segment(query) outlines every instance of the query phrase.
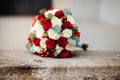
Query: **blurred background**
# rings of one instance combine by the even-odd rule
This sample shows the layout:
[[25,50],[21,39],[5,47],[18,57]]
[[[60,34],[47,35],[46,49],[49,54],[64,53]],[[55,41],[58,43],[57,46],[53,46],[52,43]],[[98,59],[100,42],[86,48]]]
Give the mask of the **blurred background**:
[[44,0],[46,1],[40,0],[1,0],[0,5],[0,14],[3,15],[34,15],[38,13],[39,11],[39,9],[44,8],[50,8],[52,5],[52,1],[50,0]]
[[27,42],[27,38],[29,34],[31,25],[32,23],[32,16],[37,14],[41,8],[48,8],[52,7],[56,8],[61,9],[67,8],[71,10],[76,21],[79,26],[79,29],[81,33],[81,41],[89,44],[89,50],[103,50],[116,51],[120,51],[120,7],[120,0],[1,0],[0,3],[0,50],[21,50],[26,51],[25,45]]

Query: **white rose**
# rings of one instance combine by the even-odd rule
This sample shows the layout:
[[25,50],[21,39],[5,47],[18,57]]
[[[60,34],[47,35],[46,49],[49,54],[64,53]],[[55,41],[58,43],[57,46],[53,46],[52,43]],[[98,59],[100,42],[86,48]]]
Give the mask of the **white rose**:
[[45,49],[46,49],[46,42],[47,38],[43,38],[42,40],[41,38],[40,45],[41,47]]
[[53,27],[57,25],[60,27],[61,27],[62,23],[61,19],[58,18],[54,16],[54,18],[53,16],[51,20]]
[[57,44],[55,49],[58,55],[63,49],[63,48],[58,45]]
[[47,31],[48,35],[51,39],[58,40],[60,36],[58,33],[51,29],[50,29]]
[[70,38],[72,35],[72,30],[68,29],[64,29],[62,33],[62,37],[63,36],[66,38]]
[[38,27],[42,25],[38,22],[40,21],[36,21],[34,25],[34,26],[31,27],[31,32],[34,32],[37,28]]
[[71,24],[75,24],[76,23],[72,16],[71,15],[67,15],[67,21],[70,21]]
[[73,48],[72,44],[68,43],[65,48],[66,50],[73,51],[74,47]]
[[41,25],[37,27],[36,30],[36,37],[41,39],[45,31],[44,30],[42,26],[43,25]]
[[48,17],[49,12],[50,13],[54,15],[55,15],[55,13],[59,10],[56,9],[52,9],[54,10],[49,10],[43,14],[45,14],[45,17],[49,18]]
[[39,52],[43,49],[39,46],[37,46],[33,45],[32,48],[35,52]]

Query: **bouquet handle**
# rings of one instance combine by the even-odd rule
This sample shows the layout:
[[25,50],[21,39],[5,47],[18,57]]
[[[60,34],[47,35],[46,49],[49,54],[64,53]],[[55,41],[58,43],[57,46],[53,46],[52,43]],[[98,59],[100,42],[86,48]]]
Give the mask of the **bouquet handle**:
[[77,45],[76,46],[76,47],[81,48],[85,51],[87,51],[89,45],[86,43],[82,43],[84,42],[79,41]]

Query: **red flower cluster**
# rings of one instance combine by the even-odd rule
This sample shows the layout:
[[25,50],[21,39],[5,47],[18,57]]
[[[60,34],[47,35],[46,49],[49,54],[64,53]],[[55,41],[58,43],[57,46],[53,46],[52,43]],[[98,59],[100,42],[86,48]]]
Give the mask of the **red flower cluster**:
[[54,54],[50,51],[46,50],[42,49],[44,50],[42,50],[39,52],[35,52],[34,54],[40,55],[42,57],[54,57],[55,58]]
[[46,46],[48,50],[53,50],[56,46],[56,41],[51,39],[48,39],[46,42]]
[[63,12],[64,11],[60,10],[56,12],[55,15],[56,17],[60,18],[64,16]]
[[40,40],[39,38],[35,38],[33,42],[34,42],[35,46],[39,46]]
[[72,29],[73,28],[72,24],[68,21],[66,20],[63,22],[62,29],[67,29],[65,28]]
[[59,46],[65,48],[65,46],[66,46],[68,42],[66,38],[64,37],[60,37],[57,43],[58,43]]
[[54,54],[50,52],[48,56],[51,57],[55,58]]
[[50,8],[47,10],[53,10],[55,8]]
[[80,38],[80,32],[74,32],[73,35],[79,38]]
[[64,50],[63,50],[59,56],[62,58],[66,58],[69,57],[70,53],[70,51]]
[[48,31],[48,29],[52,27],[52,23],[50,21],[46,21],[43,23],[43,27],[44,31]]
[[45,15],[41,13],[39,13],[37,19],[38,17],[38,20],[44,19],[45,17]]

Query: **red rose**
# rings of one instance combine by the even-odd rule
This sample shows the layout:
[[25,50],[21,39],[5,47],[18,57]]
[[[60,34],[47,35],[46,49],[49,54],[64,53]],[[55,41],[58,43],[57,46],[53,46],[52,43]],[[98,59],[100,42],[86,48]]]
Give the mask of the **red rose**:
[[52,23],[50,21],[46,21],[43,23],[43,27],[44,31],[48,31],[48,29],[52,27]]
[[64,16],[63,12],[64,11],[60,10],[56,12],[55,15],[56,17],[61,18],[63,16]]
[[63,22],[62,29],[67,29],[65,28],[72,29],[73,28],[72,24],[68,21],[64,20],[66,21]]
[[59,46],[65,48],[65,46],[66,46],[68,42],[66,38],[62,37],[60,37],[57,43],[58,43]]
[[34,54],[39,55],[39,53],[38,52],[34,52]]
[[37,17],[39,21],[40,20],[45,18],[45,15],[41,13],[37,15],[39,16]]
[[79,38],[80,38],[80,32],[74,32],[73,35]]
[[60,53],[59,57],[60,56],[61,58],[65,58],[69,57],[70,53],[70,51],[64,50]]
[[49,57],[55,58],[54,54],[50,52],[48,56]]
[[50,8],[47,10],[53,10],[55,8]]
[[35,46],[39,46],[40,40],[39,38],[35,38],[33,42],[34,42]]
[[49,50],[53,50],[56,46],[56,41],[51,39],[48,39],[46,42],[47,49]]

